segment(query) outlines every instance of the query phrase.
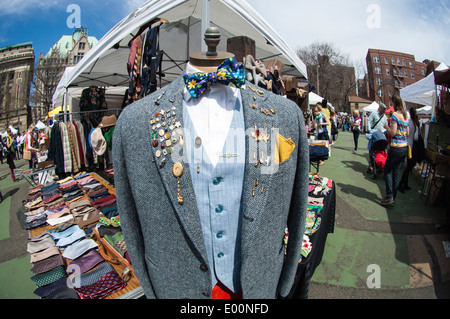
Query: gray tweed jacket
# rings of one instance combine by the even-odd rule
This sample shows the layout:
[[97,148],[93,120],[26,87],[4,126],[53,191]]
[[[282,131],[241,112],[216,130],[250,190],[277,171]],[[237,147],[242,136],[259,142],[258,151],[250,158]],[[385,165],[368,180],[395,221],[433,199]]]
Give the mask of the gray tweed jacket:
[[[176,154],[167,155],[164,167],[160,166],[162,157],[157,158],[152,143],[152,125],[149,120],[159,111],[175,107],[178,121],[183,123],[182,114],[184,81],[181,77],[166,87],[126,107],[117,121],[113,138],[113,163],[117,201],[124,237],[133,266],[147,298],[158,298],[173,299],[184,298],[203,299],[211,297],[211,276],[202,235],[202,230],[189,170],[189,163],[184,163],[184,172],[180,179],[181,191],[185,202],[181,206],[177,200],[177,181],[172,172]],[[242,215],[241,224],[242,235],[241,278],[243,297],[247,299],[271,299],[287,295],[292,287],[300,255],[307,208],[307,194],[309,167],[309,151],[303,115],[298,106],[287,99],[268,92],[257,94],[247,82],[245,91],[241,89],[246,133],[246,163],[241,208]],[[274,149],[274,138],[277,129],[281,135],[295,143],[295,149],[288,159],[278,165],[264,163],[255,168],[254,154],[257,147],[268,147],[266,155]],[[271,137],[267,144],[263,141],[256,142],[252,135],[255,125],[259,128],[266,126]],[[287,249],[283,240],[287,226],[289,233]],[[256,179],[259,179],[259,186],[253,191]]]

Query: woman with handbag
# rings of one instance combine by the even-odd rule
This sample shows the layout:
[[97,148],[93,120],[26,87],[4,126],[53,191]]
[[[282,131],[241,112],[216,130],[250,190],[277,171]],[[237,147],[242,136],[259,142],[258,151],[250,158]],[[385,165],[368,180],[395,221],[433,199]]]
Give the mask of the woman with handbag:
[[386,189],[386,196],[381,201],[381,205],[386,206],[393,205],[396,197],[400,181],[400,172],[402,164],[408,153],[408,144],[407,139],[409,135],[409,123],[406,112],[404,108],[402,99],[397,95],[393,96],[394,111],[390,125],[385,124],[384,127],[392,138],[387,157],[384,169],[384,174]]
[[352,129],[354,141],[354,150],[351,152],[355,154],[358,148],[358,142],[361,130],[361,128],[362,120],[359,113],[359,110],[354,110],[353,112],[353,116],[351,120]]
[[7,163],[9,166],[12,180],[16,183],[15,172],[14,174],[15,165],[14,160],[15,154],[14,156],[13,139],[13,135],[10,128],[7,128],[6,144],[7,152]]
[[35,152],[39,151],[38,149],[33,147],[34,143],[34,136],[33,132],[35,127],[32,123],[28,128],[28,130],[25,136],[24,144],[23,159],[28,160],[29,162],[29,169],[33,169],[33,160],[34,156],[33,152]]
[[410,116],[409,127],[408,146],[411,150],[411,156],[408,156],[407,161],[407,165],[403,172],[401,180],[398,189],[400,192],[404,193],[405,190],[409,190],[411,189],[408,184],[409,176],[415,164],[421,162],[423,158],[424,149],[423,140],[420,134],[420,125],[418,116],[415,108],[413,107],[409,110]]

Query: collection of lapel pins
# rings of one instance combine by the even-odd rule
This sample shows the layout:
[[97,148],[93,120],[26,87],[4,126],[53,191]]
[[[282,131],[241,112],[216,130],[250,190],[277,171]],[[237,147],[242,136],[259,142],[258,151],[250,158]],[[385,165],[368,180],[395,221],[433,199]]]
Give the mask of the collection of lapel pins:
[[[151,118],[150,123],[152,126],[152,146],[158,149],[154,152],[157,158],[164,157],[159,164],[159,168],[164,168],[166,163],[166,156],[173,153],[173,145],[177,143],[182,147],[184,146],[182,124],[176,119],[176,107],[174,106],[167,110],[162,109]],[[184,170],[182,163],[178,162],[173,164],[172,171],[173,175],[177,180],[177,199],[179,204],[183,206],[184,200],[181,194],[181,184],[180,179]],[[256,123],[251,136],[258,142],[263,141],[267,144],[271,134],[266,133],[266,125],[264,125],[264,130],[258,129]],[[264,160],[264,153],[255,152],[254,159],[256,159],[257,153],[260,155],[254,166],[257,167],[265,162],[268,167],[270,160],[270,155]],[[268,117],[277,113],[274,108],[266,109],[261,107],[260,111]],[[260,97],[264,97],[265,92],[250,85],[248,87]],[[257,177],[253,185],[252,194],[253,198],[256,194],[256,190],[260,183]],[[225,153],[227,154],[218,154],[218,156],[227,158],[238,157],[240,154]],[[200,137],[196,137],[194,143],[196,148],[201,147],[202,141]],[[156,105],[160,106],[160,101],[165,94],[163,91],[154,102]],[[257,104],[250,104],[251,108],[257,110],[258,108]],[[261,185],[260,193],[262,194],[265,186]],[[200,167],[197,163],[197,173],[200,173]],[[174,104],[174,99],[170,98],[169,102]],[[257,97],[253,96],[254,101],[257,101]],[[272,131],[275,129],[272,126]]]
[[[267,144],[269,140],[271,135],[267,133],[266,124],[264,124],[264,129],[259,129],[255,123],[254,130],[251,134],[257,143],[257,151],[253,155],[253,159],[256,160],[254,165],[256,169],[261,165],[265,165],[269,166],[270,162],[270,156],[266,156],[264,159],[264,153],[259,151],[259,142],[263,141]],[[257,192],[257,187],[261,184],[260,194],[264,193],[264,187],[257,177],[253,184],[252,197],[255,197]],[[257,94],[252,98],[255,103],[257,100],[257,96],[264,97],[265,95],[264,91],[258,89],[250,85],[249,84],[249,88]],[[267,116],[275,115],[276,111],[274,108],[266,109],[262,107],[259,107],[260,112]],[[254,103],[250,103],[250,107],[255,110],[258,110],[258,105]],[[272,127],[272,131],[274,131],[274,127]]]
[[[181,123],[176,116],[176,107],[174,105],[169,109],[162,109],[153,116],[150,121],[152,132],[152,145],[155,149],[155,156],[157,159],[162,158],[158,165],[161,169],[165,167],[166,163],[166,156],[174,152],[174,145],[178,143],[182,148],[184,145],[183,132]],[[183,206],[184,200],[181,194],[181,184],[180,179],[184,170],[182,163],[178,162],[172,166],[172,172],[175,178],[177,178],[177,199],[179,204]],[[154,104],[160,106],[160,101],[165,94],[163,91],[154,102]],[[175,99],[170,98],[169,102],[173,104]]]

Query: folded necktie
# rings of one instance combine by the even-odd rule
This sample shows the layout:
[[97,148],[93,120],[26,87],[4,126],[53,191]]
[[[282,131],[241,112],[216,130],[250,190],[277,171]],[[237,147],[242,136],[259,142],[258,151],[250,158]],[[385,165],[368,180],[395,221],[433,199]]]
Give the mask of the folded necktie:
[[31,270],[35,275],[43,273],[48,271],[59,266],[63,266],[64,264],[64,260],[62,256],[63,255],[58,254],[43,260],[34,263],[32,268]]
[[61,247],[59,248],[65,247],[72,244],[77,241],[81,239],[86,237],[86,233],[82,229],[78,228],[77,230],[68,236],[63,238],[60,238],[57,243],[56,246]]
[[54,246],[37,253],[31,254],[30,259],[30,263],[34,263],[56,255],[60,254],[60,253],[59,249],[55,246]]
[[73,225],[69,227],[60,231],[56,230],[58,229],[49,230],[50,235],[53,239],[54,241],[58,241],[59,239],[64,238],[69,236],[80,229],[77,225]]
[[37,288],[34,292],[34,294],[38,295],[39,297],[44,298],[55,291],[63,287],[67,287],[67,277],[64,277],[48,285],[41,287]]
[[84,239],[71,245],[67,247],[64,251],[62,255],[66,258],[72,260],[73,260],[79,257],[85,253],[90,250],[98,247],[98,245],[94,240],[90,239]]
[[245,73],[243,65],[237,63],[234,57],[225,60],[218,68],[216,72],[208,73],[193,73],[184,75],[184,80],[186,87],[188,91],[192,97],[197,98],[201,96],[209,85],[221,84],[226,85],[232,84],[238,88],[242,87],[245,83]]
[[49,236],[45,237],[42,240],[38,241],[31,241],[27,243],[27,252],[31,254],[32,253],[36,253],[44,250],[51,247],[55,246],[53,239]]
[[66,270],[68,274],[70,274],[74,273],[78,275],[79,275],[88,271],[92,269],[101,263],[105,261],[98,252],[97,250],[92,250],[83,256],[72,261],[69,265]]
[[39,287],[45,286],[53,283],[62,278],[66,278],[67,276],[64,266],[59,266],[55,268],[54,268],[47,272],[35,275],[31,277],[31,280],[35,282],[35,284]]
[[78,293],[82,299],[102,299],[121,289],[126,286],[126,284],[109,263],[104,263],[96,269],[88,273],[73,277],[72,281],[74,288]]

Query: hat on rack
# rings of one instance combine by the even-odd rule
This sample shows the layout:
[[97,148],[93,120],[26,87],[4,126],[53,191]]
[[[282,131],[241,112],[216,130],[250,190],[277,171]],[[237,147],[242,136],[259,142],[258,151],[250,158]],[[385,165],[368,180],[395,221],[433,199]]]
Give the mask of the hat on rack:
[[103,117],[101,122],[98,126],[99,128],[103,128],[113,126],[117,125],[116,124],[117,119],[116,115],[111,115],[113,116],[105,116]]
[[102,155],[105,153],[107,144],[105,139],[100,128],[96,128],[91,132],[90,136],[92,148],[94,152],[98,155]]

